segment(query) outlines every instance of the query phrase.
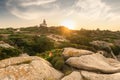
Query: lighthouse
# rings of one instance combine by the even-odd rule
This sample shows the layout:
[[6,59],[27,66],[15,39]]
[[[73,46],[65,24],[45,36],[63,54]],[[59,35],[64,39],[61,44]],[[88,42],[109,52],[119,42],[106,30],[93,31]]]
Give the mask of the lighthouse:
[[47,27],[47,24],[45,18],[42,23],[41,22],[40,27]]

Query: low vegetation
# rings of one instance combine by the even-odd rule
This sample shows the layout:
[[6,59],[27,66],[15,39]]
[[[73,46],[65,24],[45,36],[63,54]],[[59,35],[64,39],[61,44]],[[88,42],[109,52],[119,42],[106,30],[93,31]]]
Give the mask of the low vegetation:
[[[90,44],[90,42],[98,40],[101,41],[103,41],[114,44],[115,45],[111,47],[112,50],[116,56],[119,55],[120,51],[120,45],[119,47],[120,41],[120,31],[112,32],[114,31],[104,30],[98,30],[100,29],[94,30],[87,30],[83,29],[79,30],[70,30],[62,26],[58,27],[39,27],[35,26],[33,27],[24,28],[16,29],[10,28],[4,29],[0,29],[0,41],[4,41],[4,42],[9,44],[12,46],[14,46],[14,48],[6,48],[0,47],[0,59],[3,59],[11,57],[18,56],[22,53],[28,53],[26,54],[33,56],[37,56],[35,55],[42,57],[52,63],[52,64],[56,69],[61,70],[65,73],[69,73],[72,69],[68,69],[67,66],[64,61],[65,61],[62,55],[61,54],[63,50],[63,48],[68,47],[74,47],[74,48],[90,50],[91,51],[96,52],[99,50],[103,50],[109,53],[110,52],[109,49],[105,48],[96,47]],[[68,41],[55,41],[48,37],[47,36],[51,34],[58,35],[63,37]],[[63,66],[64,68],[68,71],[63,70]]]
[[4,48],[0,47],[0,60],[3,59],[13,57],[18,56],[22,53],[21,52],[19,49],[13,48]]

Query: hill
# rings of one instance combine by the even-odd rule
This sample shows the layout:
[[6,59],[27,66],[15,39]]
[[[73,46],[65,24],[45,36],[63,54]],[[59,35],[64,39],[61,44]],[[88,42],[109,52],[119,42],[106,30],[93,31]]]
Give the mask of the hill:
[[[66,47],[74,47],[74,48],[90,50],[96,52],[102,50],[108,53],[110,53],[111,50],[107,47],[103,47],[105,46],[104,44],[109,43],[114,45],[110,47],[115,55],[119,55],[120,51],[120,31],[116,31],[102,30],[96,29],[98,30],[87,30],[83,29],[79,30],[71,30],[63,26],[53,27],[42,27],[32,26],[34,27],[21,28],[17,29],[9,28],[4,29],[0,29],[0,41],[6,42],[7,43],[14,47],[23,53],[26,53],[30,55],[35,55],[39,53],[44,53],[42,52],[48,51],[54,49],[62,49]],[[90,43],[95,42],[93,41],[98,41],[97,44],[98,42],[100,43],[96,45]],[[102,46],[96,46],[99,45],[102,44],[104,45]]]
[[[21,78],[14,75],[15,71],[12,73],[5,72],[4,69],[6,69],[11,72],[12,67],[19,71],[19,67],[23,67],[23,70],[26,70],[26,67],[30,67],[34,62],[34,67],[38,66],[37,69],[42,75],[42,77],[38,77],[41,76],[41,75],[35,71],[34,74],[36,77],[32,76],[33,79],[38,78],[36,79],[40,80],[44,78],[48,80],[52,80],[56,79],[61,80],[68,80],[74,78],[76,79],[74,80],[79,80],[83,78],[83,77],[86,78],[82,80],[95,80],[97,76],[100,80],[106,79],[104,80],[106,80],[111,77],[112,80],[119,80],[119,71],[120,51],[120,33],[119,31],[99,30],[100,29],[94,30],[87,30],[83,29],[79,30],[71,30],[63,26],[53,27],[42,27],[32,26],[34,27],[21,28],[17,29],[11,28],[4,29],[0,29],[0,64],[2,72],[3,73],[0,77],[0,79],[3,79],[3,75],[12,75],[15,77],[9,77],[13,79],[17,78]],[[48,70],[45,72],[40,71],[43,69],[42,67],[43,65],[45,70]],[[45,74],[48,72],[52,72],[52,76],[51,74]],[[36,70],[33,68],[29,69],[27,69],[31,71],[32,72],[31,70]],[[16,72],[19,73],[16,75],[20,75],[21,70],[20,68],[20,72]],[[31,77],[24,76],[25,79],[29,78]],[[54,74],[59,73],[59,76]],[[54,69],[54,72],[50,71]],[[76,77],[77,74],[80,77]],[[44,59],[48,61],[46,61],[42,60]],[[88,77],[89,75],[93,77]],[[4,78],[8,78],[7,76]],[[50,66],[52,65],[53,67]],[[52,68],[54,67],[55,69]],[[65,77],[62,76],[64,75]]]

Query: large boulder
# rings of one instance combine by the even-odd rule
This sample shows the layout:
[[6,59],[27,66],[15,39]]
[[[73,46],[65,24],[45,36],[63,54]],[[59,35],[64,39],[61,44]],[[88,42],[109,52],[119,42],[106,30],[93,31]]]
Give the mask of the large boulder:
[[81,75],[80,72],[75,71],[73,72],[69,75],[64,77],[62,80],[83,80]]
[[81,69],[89,70],[94,71],[105,73],[113,73],[120,72],[120,62],[118,62],[118,61],[107,58],[106,58],[102,55],[97,53],[95,54],[89,55],[85,55],[78,57],[72,57],[67,60],[66,63],[76,68]]
[[51,64],[47,61],[39,57],[35,56],[29,57],[31,56],[25,56],[27,57],[22,56],[20,57],[14,57],[6,59],[0,61],[0,68],[3,68],[9,66],[23,63],[30,62],[34,60],[39,60],[51,66]]
[[64,48],[64,49],[63,53],[62,53],[64,57],[78,57],[82,55],[87,55],[95,53],[94,52],[86,50],[81,49],[69,48]]
[[85,71],[81,71],[81,75],[83,76],[85,80],[120,80],[120,73],[110,74],[102,74],[91,72]]
[[52,67],[50,63],[43,59],[35,56],[31,56],[26,57],[16,57],[7,59],[0,61],[0,80],[60,80],[62,78],[63,74],[60,72],[56,70]]

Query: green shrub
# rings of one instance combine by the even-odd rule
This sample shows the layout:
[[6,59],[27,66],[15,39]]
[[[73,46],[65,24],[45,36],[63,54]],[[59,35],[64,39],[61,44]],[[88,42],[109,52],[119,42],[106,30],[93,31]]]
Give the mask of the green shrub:
[[113,52],[115,55],[119,55],[120,51],[120,47],[118,46],[112,46],[111,48]]
[[43,35],[44,36],[37,36],[33,35],[35,36],[26,35],[22,34],[23,35],[19,34],[16,34],[18,35],[10,35],[9,38],[8,43],[15,46],[24,52],[29,54],[30,55],[36,55],[36,53],[41,53],[49,50],[54,49],[54,42],[50,40],[50,39]]
[[[52,49],[54,50],[44,52],[42,53],[37,53],[37,56],[39,56],[49,61],[53,60],[51,59],[57,56],[63,56],[61,55],[63,51],[63,49]],[[49,54],[52,53],[52,56],[50,58]]]
[[21,52],[22,51],[17,50],[19,49],[11,48],[4,48],[0,47],[0,60],[3,59],[12,57],[19,56]]
[[[64,59],[62,55],[61,55],[63,50],[61,49],[54,49],[56,50],[47,51],[43,53],[39,54],[36,55],[39,56],[49,61],[53,66],[55,68],[59,70],[61,70],[62,69],[65,62],[64,63]],[[49,56],[50,53],[52,53],[52,56]]]
[[38,36],[34,37],[34,42],[33,46],[32,46],[34,51],[38,53],[44,52],[47,51],[54,49],[54,42],[50,40],[50,39],[45,36],[36,37]]
[[57,62],[55,61],[62,60],[62,58],[58,56],[54,56],[56,57],[52,57],[51,63],[54,64]]
[[59,69],[57,70],[61,70],[64,65],[64,59],[61,57],[54,57],[51,62],[54,68]]

